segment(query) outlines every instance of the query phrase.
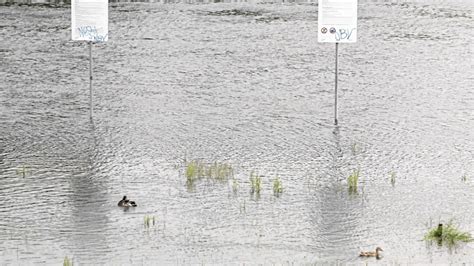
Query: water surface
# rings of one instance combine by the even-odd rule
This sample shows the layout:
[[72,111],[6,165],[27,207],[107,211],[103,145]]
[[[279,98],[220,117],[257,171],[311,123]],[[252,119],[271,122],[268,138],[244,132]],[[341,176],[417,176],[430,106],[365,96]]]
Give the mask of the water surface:
[[[396,1],[364,1],[359,4],[358,43],[340,46],[339,127],[333,126],[334,45],[317,43],[317,6],[313,3],[226,3],[208,4],[110,3],[109,42],[94,45],[94,119],[89,119],[88,46],[70,39],[70,9],[65,4],[52,8],[42,5],[0,5],[0,85],[0,264],[56,264],[71,256],[75,264],[141,264],[346,263],[372,263],[376,260],[357,258],[358,251],[382,246],[385,251],[381,263],[474,263],[474,243],[462,244],[452,250],[422,241],[429,227],[453,219],[463,230],[474,233],[474,162],[474,100],[472,69],[472,13],[468,2]],[[186,187],[183,163],[185,158],[232,163],[239,188],[234,195],[231,183],[204,181]],[[254,170],[263,176],[263,190],[259,199],[250,195],[249,175]],[[348,194],[346,179],[354,169],[361,169],[358,194]],[[140,207],[126,212],[115,205],[124,194],[137,201]],[[284,192],[279,198],[272,194],[272,180],[277,174],[283,180]],[[147,230],[143,223],[144,215],[154,215],[158,223]],[[391,172],[396,174],[395,185],[390,182]]]

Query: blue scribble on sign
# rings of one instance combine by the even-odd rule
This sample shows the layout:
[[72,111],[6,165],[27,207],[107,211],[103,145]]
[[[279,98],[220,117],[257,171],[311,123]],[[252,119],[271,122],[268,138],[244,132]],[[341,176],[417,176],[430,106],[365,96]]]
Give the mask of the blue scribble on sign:
[[353,29],[340,29],[336,32],[335,33],[335,37],[336,41],[346,40],[350,40],[352,34],[355,29],[356,28],[351,28]]
[[77,28],[79,32],[80,37],[83,38],[85,37],[91,41],[98,42],[105,42],[108,34],[102,35],[100,35],[96,27],[94,26],[82,26]]

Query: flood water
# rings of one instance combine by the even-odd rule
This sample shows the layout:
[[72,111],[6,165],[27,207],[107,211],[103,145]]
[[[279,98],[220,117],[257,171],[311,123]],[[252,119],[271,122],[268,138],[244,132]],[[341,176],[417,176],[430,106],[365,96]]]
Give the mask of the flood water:
[[[313,3],[217,3],[213,4],[111,3],[109,7],[109,42],[93,45],[93,121],[89,116],[89,53],[87,44],[70,40],[70,8],[66,5],[0,5],[0,265],[61,264],[67,255],[77,265],[104,264],[273,264],[330,263],[381,264],[416,263],[474,263],[474,243],[463,243],[453,248],[428,243],[422,239],[430,227],[453,220],[463,231],[474,233],[474,107],[472,37],[472,4],[467,1],[426,1],[359,1],[358,42],[339,46],[339,127],[333,126],[334,78],[334,44],[317,43],[317,6]],[[186,184],[184,160],[230,163],[239,187],[234,194],[232,182],[198,181],[191,187]],[[252,170],[264,176],[260,198],[250,195],[249,177]],[[382,260],[358,258],[359,250],[374,250],[377,245],[384,249]],[[347,177],[356,169],[361,170],[357,194],[348,192]],[[125,210],[116,206],[124,194],[138,202],[138,208]],[[276,174],[281,178],[284,190],[280,197],[273,196],[272,182]],[[144,226],[144,215],[155,216],[156,224],[149,227]]]

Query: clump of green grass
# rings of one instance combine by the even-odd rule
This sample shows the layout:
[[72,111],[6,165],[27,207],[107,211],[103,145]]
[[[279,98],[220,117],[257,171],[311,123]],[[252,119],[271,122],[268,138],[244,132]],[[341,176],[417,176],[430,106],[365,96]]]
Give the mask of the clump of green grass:
[[395,186],[396,180],[396,174],[393,170],[390,174],[390,181],[392,186]]
[[193,184],[193,182],[199,179],[206,178],[214,180],[223,181],[227,180],[231,176],[233,175],[233,169],[231,165],[226,163],[215,162],[210,164],[208,164],[195,160],[188,162],[186,164],[185,174],[188,184]]
[[73,266],[73,264],[72,260],[69,259],[68,256],[66,256],[63,261],[63,266]]
[[467,175],[465,174],[461,177],[461,181],[466,182],[467,180]]
[[16,173],[17,175],[21,175],[24,179],[25,178],[29,171],[28,167],[24,166],[22,166],[16,169]]
[[470,234],[471,233],[461,231],[450,221],[447,225],[440,224],[435,228],[431,229],[425,236],[425,240],[433,240],[437,241],[440,246],[445,242],[448,246],[452,246],[459,242],[469,242],[473,241],[473,239]]
[[204,166],[201,162],[195,160],[188,162],[186,166],[186,170],[185,174],[187,179],[187,182],[191,183],[200,178],[201,177],[203,172]]
[[348,187],[349,193],[357,193],[358,188],[359,170],[354,170],[352,174],[348,176]]
[[233,169],[231,165],[226,163],[224,163],[214,162],[214,163],[207,166],[207,177],[213,179],[222,181],[225,180],[230,177],[233,173]]
[[278,196],[283,192],[283,188],[281,180],[278,176],[276,177],[275,178],[273,182],[273,189],[274,195]]
[[251,194],[255,194],[259,195],[262,187],[262,181],[261,176],[258,175],[253,172],[251,172],[250,177],[251,190]]
[[155,216],[147,215],[145,215],[144,220],[144,225],[146,228],[150,228],[150,227],[155,225]]

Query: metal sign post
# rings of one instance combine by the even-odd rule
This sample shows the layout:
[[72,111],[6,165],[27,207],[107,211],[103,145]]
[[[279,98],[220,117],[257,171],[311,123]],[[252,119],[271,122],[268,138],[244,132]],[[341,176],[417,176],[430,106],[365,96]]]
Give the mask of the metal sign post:
[[339,43],[355,43],[357,39],[357,10],[358,0],[318,0],[318,42],[324,42],[335,43],[335,95],[334,118],[334,124],[338,126],[338,112],[337,108],[338,94],[338,47]]
[[92,53],[92,42],[88,42],[89,44],[89,54],[90,60],[89,69],[90,67],[89,71],[90,87],[89,86],[90,92],[89,98],[90,106],[90,116],[91,120],[93,116],[93,112],[92,95],[92,87],[93,73],[92,62],[93,64]]
[[334,117],[334,121],[335,125],[338,125],[337,112],[337,102],[338,98],[337,94],[338,84],[338,42],[336,42],[335,45],[335,102]]
[[84,41],[88,42],[89,48],[89,80],[90,84],[89,89],[90,118],[92,119],[93,111],[92,93],[93,67],[92,49],[93,43],[100,43],[108,41],[108,0],[93,0],[95,1],[71,0],[71,28],[72,40],[79,41]]

